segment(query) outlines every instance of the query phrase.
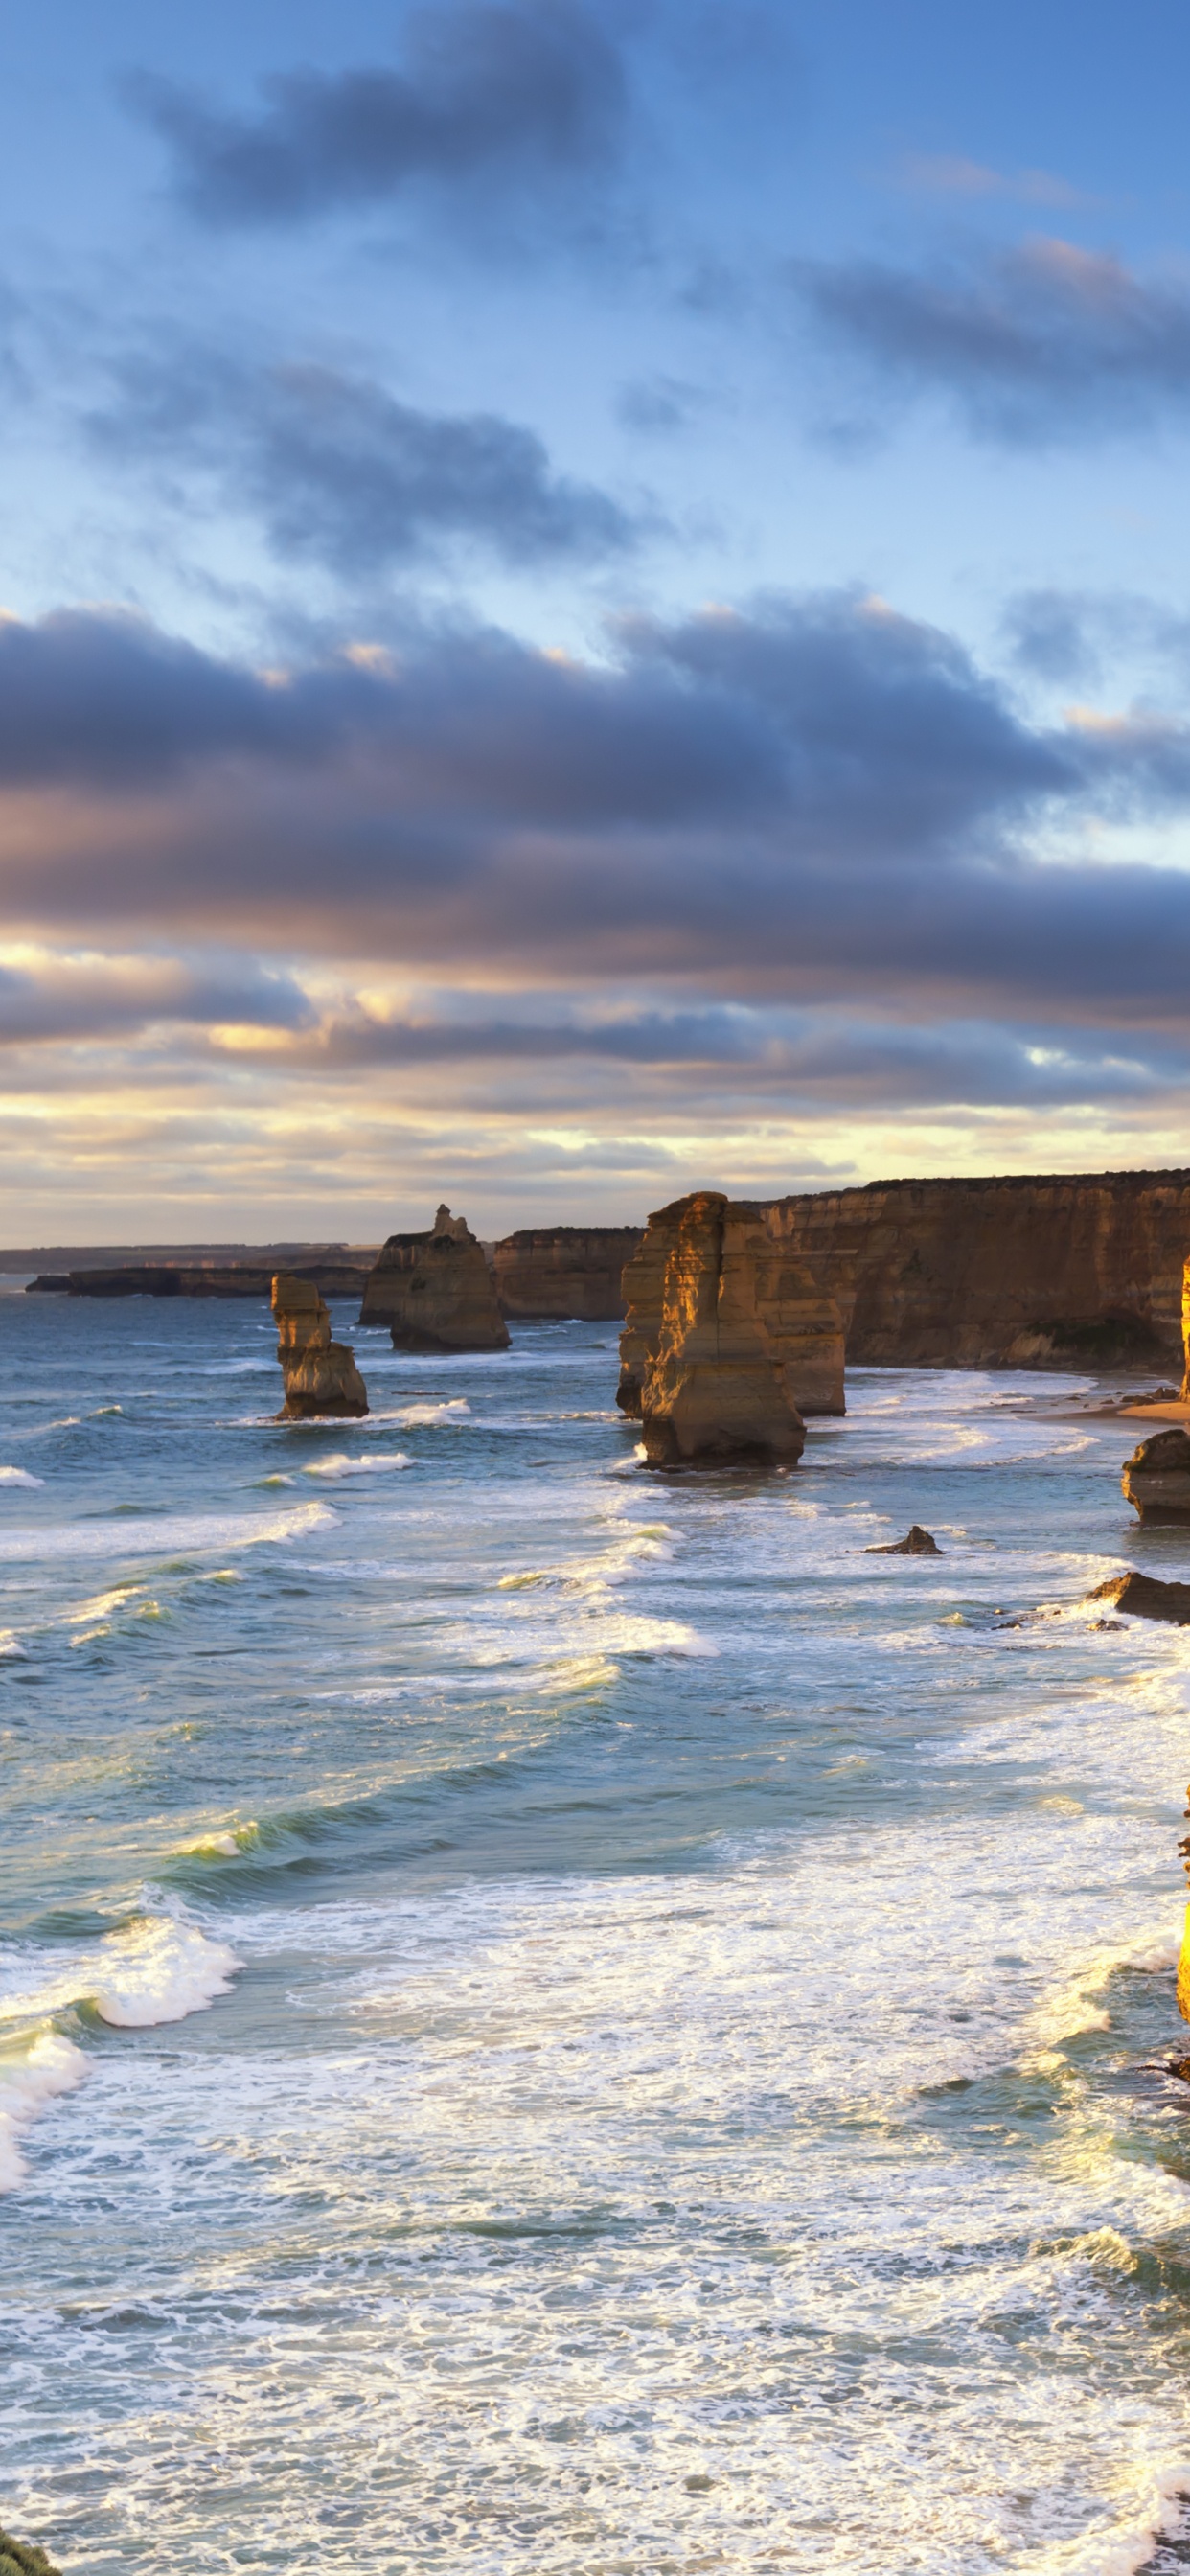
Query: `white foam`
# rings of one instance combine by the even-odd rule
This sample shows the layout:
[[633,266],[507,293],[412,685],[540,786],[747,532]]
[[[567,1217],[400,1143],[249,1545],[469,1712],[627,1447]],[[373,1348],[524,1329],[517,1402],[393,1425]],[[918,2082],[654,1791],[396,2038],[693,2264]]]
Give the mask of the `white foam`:
[[331,1457],[307,1464],[301,1472],[309,1476],[333,1480],[405,1469],[414,1462],[403,1452],[387,1453],[366,1453],[354,1458],[344,1453],[335,1453]]
[[76,2088],[87,2074],[87,2061],[81,2049],[58,2032],[41,2031],[22,2054],[0,2059],[0,2192],[11,2190],[24,2178],[26,2167],[19,2141],[22,2132],[56,2099]]
[[[96,1945],[60,1960],[53,1972],[28,1988],[10,1982],[0,2010],[0,2022],[27,2022],[81,2003],[91,2004],[102,2019],[117,2027],[142,2028],[179,2020],[207,2007],[229,1989],[231,1977],[242,1963],[230,1947],[175,1917],[145,1914],[105,1937]],[[18,1980],[23,1962],[17,1961],[14,1970]]]
[[256,1820],[252,1819],[232,1828],[212,1829],[176,1846],[178,1856],[202,1858],[236,1858],[258,1839],[259,1829]]
[[35,1488],[44,1486],[46,1480],[21,1468],[10,1465],[2,1465],[0,1469],[0,1485],[16,1486],[28,1488]]

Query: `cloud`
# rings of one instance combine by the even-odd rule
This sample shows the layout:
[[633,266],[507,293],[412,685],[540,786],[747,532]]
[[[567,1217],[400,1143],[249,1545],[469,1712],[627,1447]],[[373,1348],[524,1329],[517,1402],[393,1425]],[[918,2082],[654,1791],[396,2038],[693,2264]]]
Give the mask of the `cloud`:
[[1098,202],[1056,174],[1036,167],[1005,172],[958,154],[907,154],[897,167],[901,184],[911,190],[969,200],[1001,199],[1064,208],[1082,207]]
[[273,955],[388,959],[523,984],[683,978],[725,1001],[769,994],[800,1002],[865,998],[902,1012],[1009,1011],[1098,1024],[1181,1018],[1190,970],[1190,873],[1175,865],[1112,863],[1110,831],[1123,823],[1160,855],[1169,823],[1190,813],[1190,729],[1178,716],[1081,706],[1051,729],[1034,727],[953,638],[868,597],[833,595],[770,599],[674,621],[623,620],[603,661],[543,654],[496,630],[414,628],[385,646],[364,642],[286,670],[253,671],[173,641],[143,621],[93,609],[0,626],[0,881],[7,920],[109,940],[132,921],[146,938],[252,946]]
[[196,218],[218,226],[291,224],[335,210],[385,202],[429,186],[489,203],[531,191],[565,196],[612,164],[626,118],[627,96],[622,64],[601,12],[579,0],[438,0],[413,11],[406,22],[405,60],[399,68],[374,64],[334,74],[305,69],[278,75],[265,85],[265,105],[249,115],[222,111],[186,89],[143,77],[131,87],[132,101],[172,148],[178,194]]
[[792,263],[790,274],[801,303],[834,346],[865,365],[885,389],[945,396],[979,437],[1014,445],[1073,444],[1123,430],[1182,420],[1190,407],[1190,294],[1180,285],[1144,281],[1109,254],[1092,253],[1061,239],[1036,238],[1007,251],[981,250],[917,271],[874,260]]
[[319,563],[354,581],[441,551],[452,543],[478,544],[509,564],[596,560],[624,554],[636,544],[646,522],[591,485],[553,473],[545,448],[533,431],[492,414],[440,416],[398,401],[376,382],[312,365],[248,369],[203,350],[186,350],[167,361],[125,363],[117,399],[87,422],[91,441],[122,464],[150,459],[167,466],[174,491],[187,466],[213,482],[222,499],[258,515],[272,549],[280,558]]
[[20,963],[0,962],[0,1046],[134,1036],[152,1028],[230,1024],[257,1032],[296,1031],[316,1017],[307,995],[293,977],[235,959],[200,962],[176,957],[69,955],[42,953]]

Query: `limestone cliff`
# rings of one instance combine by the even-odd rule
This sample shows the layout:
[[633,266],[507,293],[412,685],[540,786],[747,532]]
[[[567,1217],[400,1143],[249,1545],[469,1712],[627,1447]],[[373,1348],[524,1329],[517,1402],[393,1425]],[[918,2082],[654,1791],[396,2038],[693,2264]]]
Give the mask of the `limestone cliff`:
[[776,1200],[769,1207],[769,1222],[840,1303],[849,1364],[1044,1367],[1138,1364],[1168,1366],[1179,1348],[1183,1267],[1190,1244],[1190,1171],[1053,1178],[901,1181]]
[[330,1313],[314,1283],[281,1272],[272,1279],[271,1306],[278,1325],[278,1358],[283,1372],[285,1400],[278,1419],[364,1416],[368,1411],[367,1392],[350,1347],[332,1341]]
[[618,1320],[625,1313],[621,1274],[642,1240],[641,1227],[563,1227],[520,1230],[496,1243],[492,1260],[495,1285],[502,1312],[513,1319],[542,1321],[574,1318],[590,1321]]
[[510,1339],[482,1247],[461,1217],[455,1218],[441,1205],[431,1231],[389,1237],[366,1283],[360,1322],[389,1324],[395,1347],[416,1350],[450,1349],[476,1351],[506,1350]]
[[760,1211],[749,1204],[733,1205],[720,1193],[702,1192],[666,1212],[668,1238],[657,1345],[643,1376],[640,1404],[644,1446],[651,1465],[719,1465],[742,1460],[795,1464],[804,1446],[804,1425],[795,1400],[788,1368],[765,1322],[766,1302],[779,1316],[790,1283],[782,1274],[794,1266],[772,1243]]
[[660,1349],[668,1261],[682,1237],[687,1211],[697,1204],[715,1205],[747,1230],[749,1295],[764,1331],[766,1348],[785,1373],[785,1384],[800,1416],[844,1412],[844,1342],[838,1306],[832,1296],[823,1293],[793,1249],[772,1227],[769,1211],[755,1202],[729,1202],[722,1194],[706,1192],[671,1204],[650,1216],[646,1233],[623,1275],[627,1310],[620,1346],[621,1372],[616,1402],[633,1418],[641,1415],[643,1385]]

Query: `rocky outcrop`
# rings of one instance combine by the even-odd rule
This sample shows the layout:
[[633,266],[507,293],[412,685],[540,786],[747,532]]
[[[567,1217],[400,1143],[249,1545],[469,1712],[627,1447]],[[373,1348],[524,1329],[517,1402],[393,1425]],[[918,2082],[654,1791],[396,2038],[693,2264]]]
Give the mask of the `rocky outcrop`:
[[749,1288],[757,1320],[763,1325],[767,1353],[785,1371],[785,1382],[799,1416],[844,1413],[844,1340],[837,1303],[820,1289],[802,1261],[770,1226],[768,1210],[756,1202],[729,1202],[723,1194],[704,1191],[651,1214],[643,1240],[623,1273],[627,1310],[620,1345],[620,1379],[616,1402],[633,1419],[641,1416],[644,1384],[660,1352],[668,1264],[672,1253],[683,1242],[688,1210],[715,1205],[736,1228],[746,1227],[749,1250]]
[[925,1555],[940,1556],[944,1553],[938,1546],[932,1535],[918,1524],[913,1524],[905,1538],[898,1542],[870,1546],[863,1552],[885,1555]]
[[1190,1243],[1190,1171],[1053,1178],[901,1181],[776,1200],[769,1207],[769,1223],[838,1299],[851,1364],[1037,1368],[1168,1364],[1179,1353],[1183,1270]]
[[331,1316],[317,1288],[310,1282],[282,1272],[272,1279],[271,1304],[278,1328],[278,1357],[284,1377],[285,1400],[278,1419],[363,1416],[369,1411],[367,1393],[350,1348],[331,1339]]
[[1087,1601],[1111,1603],[1128,1615],[1180,1624],[1190,1624],[1190,1584],[1164,1582],[1133,1569],[1095,1587],[1084,1597]]
[[641,1388],[641,1419],[646,1456],[653,1466],[717,1466],[741,1461],[795,1464],[804,1446],[804,1427],[783,1361],[776,1352],[761,1312],[762,1282],[773,1296],[773,1247],[756,1208],[732,1206],[721,1194],[706,1192],[683,1201],[666,1258],[659,1341]]
[[641,1227],[559,1227],[521,1230],[494,1244],[493,1275],[502,1313],[516,1320],[619,1320],[624,1314],[623,1272],[643,1238]]
[[1190,1525],[1190,1433],[1176,1426],[1143,1439],[1125,1465],[1121,1479],[1124,1495],[1137,1511],[1142,1524]]
[[395,1347],[413,1350],[495,1351],[509,1348],[509,1336],[483,1249],[461,1217],[455,1219],[443,1204],[429,1232],[393,1235],[386,1241],[365,1286],[360,1322],[388,1324]]

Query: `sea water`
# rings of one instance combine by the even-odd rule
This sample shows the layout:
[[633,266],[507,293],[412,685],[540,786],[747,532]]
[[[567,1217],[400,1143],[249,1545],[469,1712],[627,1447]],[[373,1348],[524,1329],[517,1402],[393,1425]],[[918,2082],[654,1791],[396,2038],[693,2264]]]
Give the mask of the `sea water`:
[[[0,1670],[4,1816],[0,1909],[0,2520],[83,2572],[672,2576],[710,2569],[887,2576],[1122,2576],[1183,2566],[1190,2469],[1190,2098],[1173,1998],[1189,1731],[1190,1632],[1122,1621],[1082,1596],[1125,1561],[1185,1577],[1190,1537],[1135,1529],[1118,1477],[1139,1426],[1080,1416],[1085,1380],[853,1370],[847,1420],[815,1422],[795,1472],[656,1476],[614,1410],[613,1327],[520,1328],[507,1356],[408,1358],[351,1325],[374,1409],[363,1423],[281,1426],[272,1327],[255,1305],[10,1297],[0,1307]],[[939,1559],[867,1554],[916,1519],[936,1533]]]

